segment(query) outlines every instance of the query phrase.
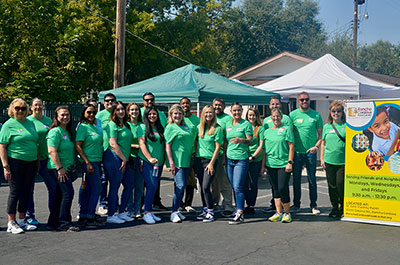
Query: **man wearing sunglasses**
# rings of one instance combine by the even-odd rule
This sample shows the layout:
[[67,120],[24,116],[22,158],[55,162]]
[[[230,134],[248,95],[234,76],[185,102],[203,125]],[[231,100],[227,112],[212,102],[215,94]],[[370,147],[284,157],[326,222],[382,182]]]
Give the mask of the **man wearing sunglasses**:
[[295,140],[295,151],[293,171],[294,204],[291,208],[292,213],[300,210],[301,188],[301,174],[304,165],[307,171],[307,177],[309,185],[310,206],[312,214],[316,215],[321,214],[317,207],[316,163],[317,152],[321,144],[321,140],[323,124],[321,116],[318,112],[310,108],[310,95],[306,92],[301,92],[298,96],[298,100],[299,108],[293,111],[289,115],[293,124]]
[[[105,128],[107,127],[110,118],[111,110],[113,106],[116,102],[116,97],[113,93],[109,93],[104,96],[104,100],[103,104],[105,109],[97,113],[96,118],[101,121],[101,126],[103,134],[103,148],[105,152],[112,152],[108,148],[108,143],[109,143]],[[101,181],[102,185],[102,189],[100,197],[100,201],[98,209],[98,213],[103,215],[107,214],[107,193],[108,181],[109,177],[106,171],[103,171],[103,173]],[[105,157],[103,153],[103,158]]]

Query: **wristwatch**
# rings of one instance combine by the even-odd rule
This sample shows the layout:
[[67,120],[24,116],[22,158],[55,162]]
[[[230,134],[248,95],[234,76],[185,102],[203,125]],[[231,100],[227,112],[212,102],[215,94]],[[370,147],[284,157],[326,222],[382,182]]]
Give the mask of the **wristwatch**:
[[290,164],[294,164],[294,161],[293,160],[289,160],[288,163]]

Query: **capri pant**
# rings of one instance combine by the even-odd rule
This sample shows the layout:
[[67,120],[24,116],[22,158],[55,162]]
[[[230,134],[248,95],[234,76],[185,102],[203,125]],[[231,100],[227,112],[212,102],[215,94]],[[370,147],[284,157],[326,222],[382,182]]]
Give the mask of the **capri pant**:
[[273,198],[276,199],[280,198],[283,204],[284,203],[288,203],[290,202],[289,191],[289,186],[290,172],[285,172],[285,168],[275,168],[267,167],[267,171],[268,169],[270,183],[272,187]]

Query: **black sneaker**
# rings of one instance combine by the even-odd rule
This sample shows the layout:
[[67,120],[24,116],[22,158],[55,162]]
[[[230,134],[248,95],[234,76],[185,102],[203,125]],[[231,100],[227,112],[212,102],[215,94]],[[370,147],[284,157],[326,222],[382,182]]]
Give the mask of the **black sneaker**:
[[153,210],[167,211],[169,209],[161,203],[157,204],[154,204],[153,206]]
[[196,219],[202,221],[200,220],[204,220],[204,219],[207,214],[207,212],[206,211],[202,211],[202,213],[197,216]]
[[88,219],[86,225],[88,227],[101,227],[105,226],[105,223],[103,222],[99,222],[94,219]]
[[221,212],[221,215],[224,217],[228,217],[226,218],[232,217],[233,211],[227,210],[223,210],[225,211]]
[[341,215],[339,215],[339,210],[337,208],[333,208],[329,214],[329,217],[333,218],[337,218]]
[[243,223],[244,221],[244,214],[236,213],[235,217],[230,221],[229,222],[230,225],[234,225]]
[[271,213],[275,211],[277,209],[275,207],[271,205],[271,206],[268,207],[263,210],[264,213]]
[[79,227],[85,227],[87,225],[88,219],[84,217],[80,218],[79,217],[78,223],[77,221]]
[[248,214],[253,215],[255,214],[255,210],[254,207],[246,207],[244,211],[244,213]]
[[204,218],[203,221],[203,223],[207,223],[215,221],[214,220],[214,214],[212,212],[208,212]]

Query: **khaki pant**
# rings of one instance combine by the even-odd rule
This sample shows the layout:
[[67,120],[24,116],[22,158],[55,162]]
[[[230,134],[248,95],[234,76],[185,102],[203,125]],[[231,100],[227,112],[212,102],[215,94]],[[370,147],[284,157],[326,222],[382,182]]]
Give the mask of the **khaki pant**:
[[233,196],[232,191],[232,187],[226,175],[225,167],[222,163],[222,157],[217,160],[217,164],[215,165],[216,175],[216,176],[213,181],[211,186],[212,192],[212,196],[215,204],[219,204],[220,201],[225,210],[229,210],[233,211],[233,207],[232,200]]

